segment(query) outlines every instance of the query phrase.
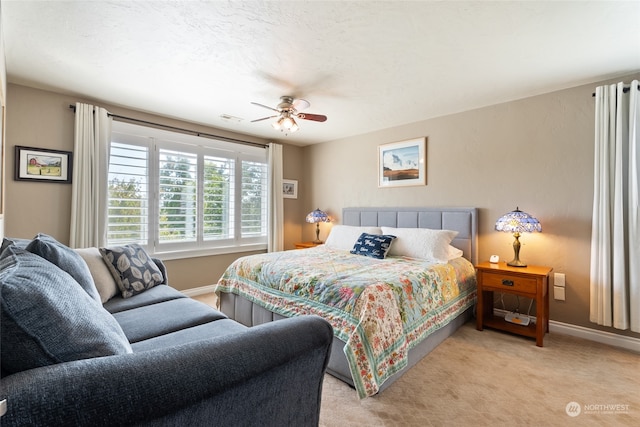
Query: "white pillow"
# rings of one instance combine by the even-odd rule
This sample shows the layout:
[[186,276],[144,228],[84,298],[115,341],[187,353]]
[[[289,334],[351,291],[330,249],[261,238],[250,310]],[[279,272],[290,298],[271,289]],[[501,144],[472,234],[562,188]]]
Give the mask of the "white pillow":
[[346,250],[350,251],[362,233],[375,234],[382,234],[380,227],[367,227],[340,225],[334,225],[331,229],[330,233],[325,242],[325,246],[334,249]]
[[439,263],[445,263],[449,261],[448,248],[451,242],[459,232],[448,230],[439,230],[420,228],[399,228],[381,227],[383,234],[395,235],[397,238],[392,245],[388,255],[393,256],[405,256],[414,258],[423,259]]
[[119,293],[119,290],[113,277],[107,266],[104,262],[99,250],[96,246],[91,248],[79,249],[74,249],[84,260],[88,266],[102,303],[104,303]]
[[449,244],[448,249],[448,258],[447,258],[449,261],[463,256],[463,251]]

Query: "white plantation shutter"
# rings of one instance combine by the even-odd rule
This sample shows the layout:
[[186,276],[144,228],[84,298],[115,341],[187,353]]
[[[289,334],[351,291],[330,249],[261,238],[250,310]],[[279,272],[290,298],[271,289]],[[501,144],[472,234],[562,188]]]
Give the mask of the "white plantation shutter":
[[205,177],[204,181],[203,202],[203,224],[204,228],[203,237],[206,240],[232,239],[234,237],[235,211],[235,203],[234,184],[233,180],[234,174],[234,163],[232,159],[219,157],[205,156],[204,161],[204,173]]
[[240,145],[117,122],[114,127],[109,175],[108,245],[137,242],[153,253],[185,253],[219,251],[266,249],[267,241],[268,198],[266,149],[258,147],[245,147]]
[[267,164],[249,161],[242,161],[242,176],[241,233],[243,237],[248,237],[265,236],[267,233],[267,211],[268,207],[267,190]]
[[111,147],[109,166],[108,193],[108,210],[107,241],[109,245],[119,245],[129,243],[136,243],[147,246],[149,239],[149,204],[148,183],[149,170],[148,165],[149,151],[148,147],[112,142]]
[[174,242],[195,242],[197,237],[197,204],[198,182],[197,155],[190,153],[159,149],[159,181],[158,204],[159,218],[158,222],[159,230],[159,243]]

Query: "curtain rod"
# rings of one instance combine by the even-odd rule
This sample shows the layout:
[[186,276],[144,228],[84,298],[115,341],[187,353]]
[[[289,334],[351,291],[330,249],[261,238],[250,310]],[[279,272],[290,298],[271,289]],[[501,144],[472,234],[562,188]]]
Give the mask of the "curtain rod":
[[[625,93],[629,92],[630,88],[631,87],[624,87],[623,89],[623,93]],[[595,97],[596,95],[595,91],[593,94],[592,92],[592,97]],[[639,92],[640,90],[640,85],[638,88]]]
[[[156,123],[144,120],[108,113],[107,114],[108,116],[121,121],[125,121],[144,124],[165,129],[183,132],[201,137],[206,137],[221,140],[228,142],[259,147],[264,148],[268,148],[267,144],[246,141],[228,137],[216,135],[168,125]],[[75,105],[69,105],[69,108],[73,110],[75,114],[76,109]]]

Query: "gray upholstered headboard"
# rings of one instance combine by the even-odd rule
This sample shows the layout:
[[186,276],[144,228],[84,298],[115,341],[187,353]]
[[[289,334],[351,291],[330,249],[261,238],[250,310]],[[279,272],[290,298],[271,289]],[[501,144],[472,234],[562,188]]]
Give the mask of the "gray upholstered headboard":
[[458,234],[452,243],[452,245],[462,250],[465,258],[469,259],[475,266],[477,262],[477,239],[478,229],[476,208],[436,208],[426,207],[388,208],[384,207],[380,208],[373,207],[355,208],[343,208],[342,221],[343,225],[360,226],[384,226],[398,228],[419,228],[442,229],[458,231]]

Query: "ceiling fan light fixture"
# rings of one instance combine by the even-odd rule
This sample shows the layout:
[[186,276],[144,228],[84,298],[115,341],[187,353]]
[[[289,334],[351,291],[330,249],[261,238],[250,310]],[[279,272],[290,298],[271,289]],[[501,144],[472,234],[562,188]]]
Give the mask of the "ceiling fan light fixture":
[[276,109],[256,102],[250,102],[255,105],[274,111],[277,115],[268,116],[251,121],[252,123],[275,118],[271,125],[275,130],[280,130],[281,132],[290,133],[296,132],[299,128],[295,118],[319,122],[323,122],[327,120],[326,116],[318,114],[300,113],[299,110],[305,109],[310,106],[309,102],[303,99],[295,99],[289,96],[283,96]]
[[272,127],[276,130],[280,130],[282,128],[283,122],[284,119],[281,116],[280,118],[272,123]]
[[282,120],[282,126],[289,131],[295,122],[292,117],[288,116],[290,115],[285,115],[285,116]]

